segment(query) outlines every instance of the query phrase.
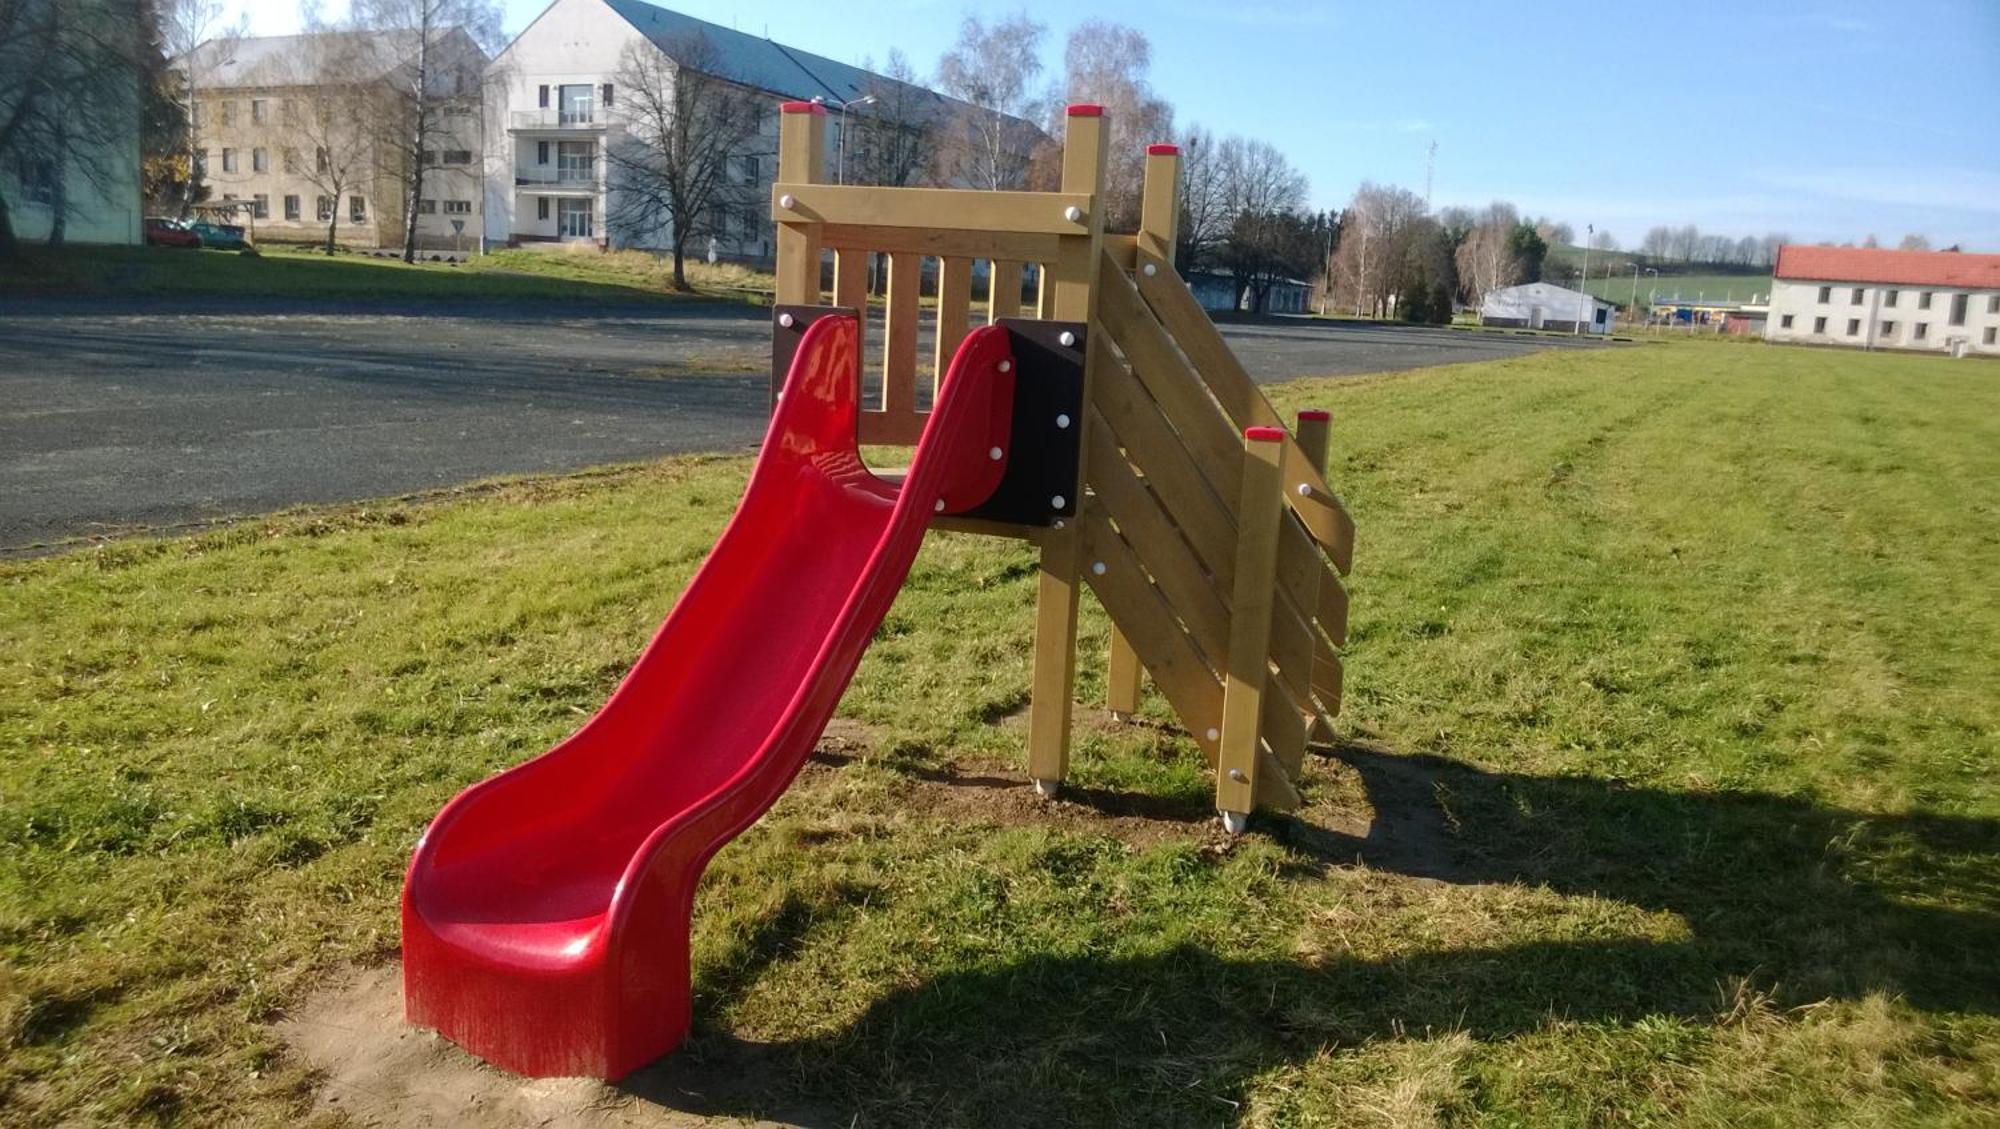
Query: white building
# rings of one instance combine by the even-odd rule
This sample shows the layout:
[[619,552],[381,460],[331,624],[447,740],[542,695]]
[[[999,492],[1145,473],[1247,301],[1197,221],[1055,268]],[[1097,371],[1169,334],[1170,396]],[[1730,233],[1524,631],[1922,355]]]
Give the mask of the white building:
[[1581,324],[1582,333],[1609,334],[1615,319],[1616,304],[1585,293],[1546,282],[1534,282],[1491,290],[1482,301],[1480,315],[1482,325],[1552,330],[1575,333]]
[[[488,73],[489,96],[485,225],[488,246],[570,242],[666,249],[671,232],[611,230],[606,218],[617,216],[619,186],[608,170],[604,153],[624,135],[617,78],[626,51],[635,44],[659,52],[675,69],[697,44],[704,71],[752,95],[763,110],[758,136],[730,161],[728,203],[721,208],[715,252],[725,258],[766,262],[775,254],[768,217],[770,184],[775,180],[779,102],[821,100],[835,117],[828,135],[828,170],[834,172],[843,124],[841,106],[893,87],[940,119],[960,103],[849,65],[637,0],[554,0],[493,62]],[[711,251],[705,238],[689,249],[697,258]],[[1018,123],[1026,136],[1042,137],[1031,125]]]
[[1768,341],[1966,353],[2000,354],[2000,255],[1787,245],[1779,251],[1765,335]]

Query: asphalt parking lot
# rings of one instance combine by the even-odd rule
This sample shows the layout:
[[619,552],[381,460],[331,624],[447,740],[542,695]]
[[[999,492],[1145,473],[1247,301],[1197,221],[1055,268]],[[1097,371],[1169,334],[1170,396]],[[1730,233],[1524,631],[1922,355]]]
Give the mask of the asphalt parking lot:
[[[748,449],[761,438],[766,412],[768,313],[740,306],[596,307],[484,304],[408,309],[320,301],[0,300],[0,553],[34,552],[66,541],[220,520],[305,503],[351,501],[442,488],[499,475],[554,472],[678,453]],[[1565,339],[1300,321],[1231,325],[1224,330],[1250,370],[1264,380],[1365,373],[1502,357],[1548,348],[1604,347]]]

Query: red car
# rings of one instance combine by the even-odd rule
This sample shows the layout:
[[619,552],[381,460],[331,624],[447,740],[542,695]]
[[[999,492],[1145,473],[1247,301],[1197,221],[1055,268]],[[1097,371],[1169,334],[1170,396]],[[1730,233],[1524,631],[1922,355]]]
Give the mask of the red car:
[[147,217],[144,222],[145,241],[148,245],[157,246],[199,248],[202,244],[201,238],[193,231],[188,229],[182,221],[161,217]]

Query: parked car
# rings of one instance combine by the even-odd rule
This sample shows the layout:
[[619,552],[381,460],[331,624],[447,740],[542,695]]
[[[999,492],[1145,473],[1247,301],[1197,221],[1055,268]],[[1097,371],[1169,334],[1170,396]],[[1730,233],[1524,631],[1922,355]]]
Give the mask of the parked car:
[[197,221],[189,225],[189,230],[199,237],[201,246],[212,249],[245,251],[254,253],[255,248],[248,241],[243,227],[231,224],[218,224],[205,221]]
[[144,236],[146,244],[156,246],[198,248],[203,245],[201,238],[182,221],[163,217],[147,217],[144,222]]

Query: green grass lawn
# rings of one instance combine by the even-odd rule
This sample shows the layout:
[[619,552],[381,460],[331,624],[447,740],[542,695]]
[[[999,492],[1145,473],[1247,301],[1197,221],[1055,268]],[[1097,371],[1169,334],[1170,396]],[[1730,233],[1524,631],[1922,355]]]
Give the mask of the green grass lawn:
[[[1156,699],[1140,724],[1116,727],[1082,711],[1070,803],[1046,810],[1017,789],[972,786],[1019,762],[1035,586],[1030,555],[1006,541],[932,537],[842,706],[855,758],[812,768],[771,814],[716,858],[696,913],[697,1030],[676,1069],[722,1113],[805,1108],[829,1124],[1398,1124],[1993,1125],[2000,1116],[2000,585],[2000,371],[1932,357],[1685,343],[1575,352],[1276,390],[1283,406],[1334,410],[1334,480],[1360,522],[1342,744],[1314,760],[1297,818],[1262,818],[1233,846],[1208,831],[1209,775]],[[748,468],[740,458],[677,461],[515,485],[439,503],[300,512],[179,540],[136,541],[0,569],[0,1122],[298,1120],[315,1080],[273,1025],[342,971],[394,960],[401,870],[421,827],[461,786],[545,749],[597,708],[727,520]],[[1085,617],[1080,694],[1101,702],[1105,621]]]
[[687,264],[692,294],[672,291],[670,262],[637,251],[608,254],[504,250],[455,264],[343,254],[330,258],[303,247],[267,243],[257,256],[173,248],[67,248],[55,253],[30,247],[18,261],[0,264],[0,294],[210,296],[399,300],[506,300],[611,303],[657,302],[690,298],[750,302],[769,286],[770,276],[729,265]]

